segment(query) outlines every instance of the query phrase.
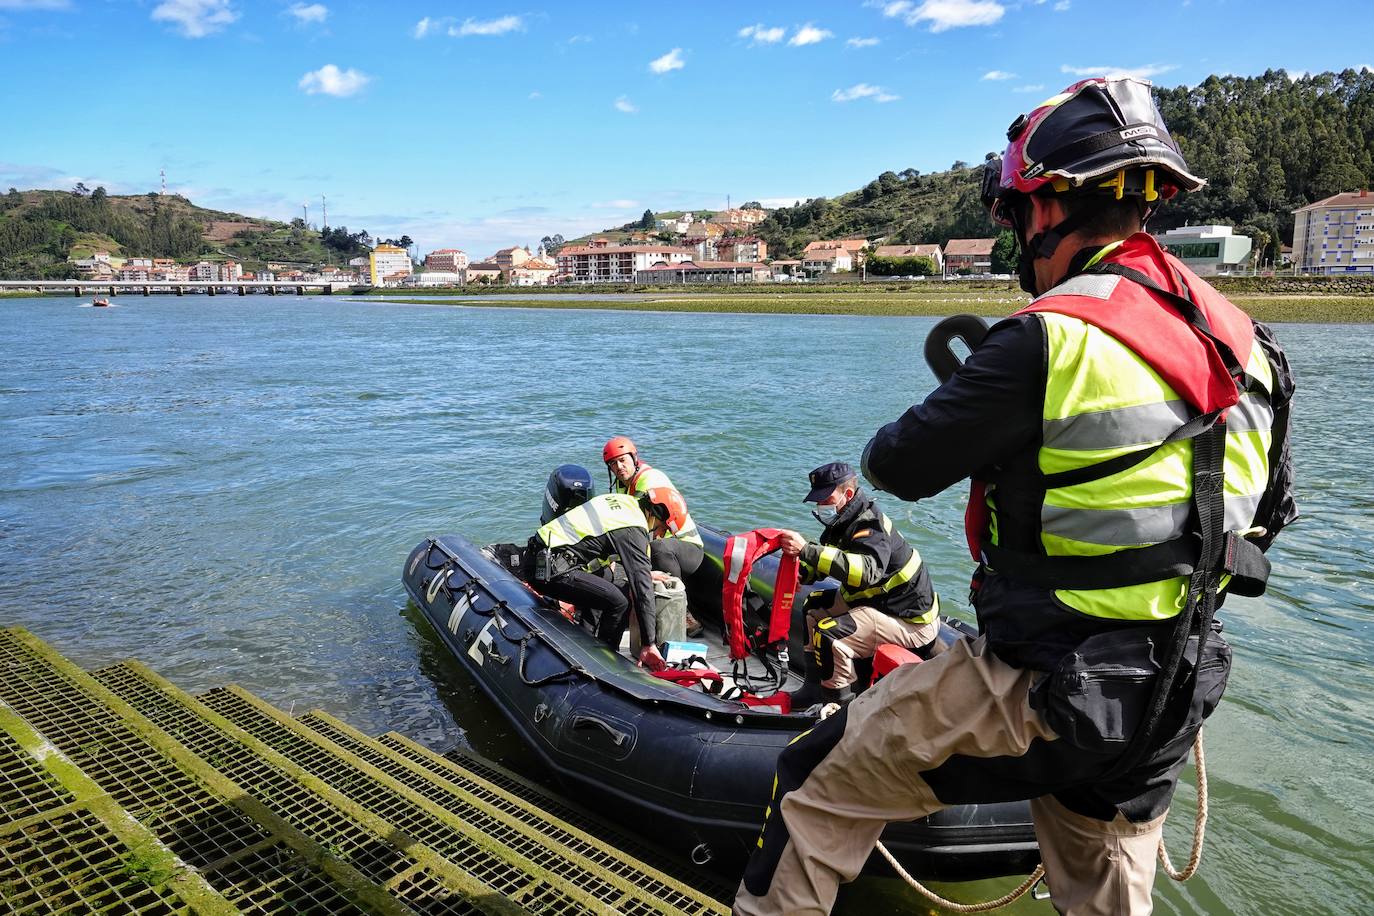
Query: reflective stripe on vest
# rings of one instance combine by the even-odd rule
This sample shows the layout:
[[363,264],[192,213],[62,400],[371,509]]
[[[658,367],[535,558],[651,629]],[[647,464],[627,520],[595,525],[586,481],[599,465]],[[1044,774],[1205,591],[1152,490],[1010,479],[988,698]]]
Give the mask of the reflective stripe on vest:
[[[919,552],[912,548],[911,555],[899,570],[880,583],[867,589],[852,592],[842,587],[842,596],[848,605],[857,606],[859,602],[881,595],[888,594],[914,579],[921,570],[922,562]],[[924,613],[902,619],[917,623],[929,623],[937,617],[939,612],[938,596],[935,596],[932,607]]]
[[[677,491],[666,473],[646,464],[642,464],[630,481],[630,489],[617,480],[613,488],[614,492],[629,493],[637,498],[647,493],[649,489],[665,487]],[[681,528],[676,534],[670,531],[663,537],[672,537],[704,547],[704,543],[689,511]]]
[[[1184,401],[1140,355],[1106,332],[1082,320],[1049,311],[1041,311],[1048,357],[1039,468],[1046,476],[1085,467],[1159,443],[1191,416]],[[1192,442],[1187,440],[1167,444],[1139,464],[1109,477],[1045,490],[1039,519],[1041,547],[1048,556],[1098,556],[1181,537],[1189,527]],[[1226,530],[1248,529],[1268,481],[1268,454],[1273,416],[1267,395],[1274,381],[1260,343],[1254,342],[1246,370],[1266,390],[1248,393],[1228,412],[1224,486]],[[1138,620],[1171,619],[1184,604],[1185,578],[1094,591],[1056,589],[1057,598],[1080,612],[1101,617]],[[996,509],[995,490],[989,503]]]
[[636,500],[622,494],[609,494],[596,497],[558,517],[536,531],[537,536],[547,547],[556,548],[575,544],[587,538],[601,535],[611,531],[633,527],[647,528],[647,524]]

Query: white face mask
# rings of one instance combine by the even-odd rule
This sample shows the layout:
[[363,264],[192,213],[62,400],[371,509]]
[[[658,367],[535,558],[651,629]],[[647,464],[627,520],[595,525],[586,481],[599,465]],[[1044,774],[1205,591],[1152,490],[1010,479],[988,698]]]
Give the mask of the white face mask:
[[823,505],[816,508],[812,514],[821,524],[827,527],[833,523],[837,517],[839,512],[838,508],[832,505]]

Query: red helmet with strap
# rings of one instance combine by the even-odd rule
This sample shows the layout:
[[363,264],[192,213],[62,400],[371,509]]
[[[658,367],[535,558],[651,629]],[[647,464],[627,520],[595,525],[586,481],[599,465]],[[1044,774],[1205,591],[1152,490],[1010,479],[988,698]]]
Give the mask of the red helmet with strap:
[[[1032,194],[1086,196],[1119,200],[1129,197],[1140,202],[1142,221],[1163,201],[1182,191],[1198,191],[1206,181],[1191,173],[1154,102],[1149,81],[1126,77],[1102,77],[1079,81],[1015,120],[1007,130],[1008,146],[1003,158],[991,157],[984,163],[981,197],[995,223],[1021,233],[1025,198]],[[1036,258],[1051,258],[1059,243],[1088,220],[1094,211],[1086,208],[1073,213],[1052,228],[1031,238],[1020,238],[1022,285],[1027,288],[1028,265]]]
[[627,437],[621,436],[615,436],[608,440],[603,448],[603,461],[607,463],[620,456],[626,454],[631,455],[638,464],[637,450],[633,441]]
[[685,500],[677,490],[667,487],[656,487],[648,489],[641,499],[641,504],[646,506],[646,510],[665,523],[671,533],[678,534],[686,524],[687,508]]

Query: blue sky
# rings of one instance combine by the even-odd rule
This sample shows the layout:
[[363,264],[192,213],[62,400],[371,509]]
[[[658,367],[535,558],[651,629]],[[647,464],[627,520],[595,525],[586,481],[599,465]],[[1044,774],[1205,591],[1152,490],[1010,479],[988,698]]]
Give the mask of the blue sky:
[[159,169],[166,168],[169,188],[207,206],[288,219],[309,199],[311,223],[319,222],[319,195],[328,195],[330,222],[387,236],[410,234],[423,248],[458,246],[477,256],[557,232],[569,237],[637,217],[645,209],[714,208],[751,199],[777,204],[855,189],[886,169],[932,171],[1000,149],[1007,122],[1080,76],[1119,70],[1147,75],[1160,85],[1194,84],[1212,73],[1257,74],[1281,66],[1292,73],[1374,65],[1374,4],[1363,0],[1326,7],[1318,22],[1303,23],[1300,7],[1276,0],[1019,0],[897,0],[893,2],[689,3],[361,2],[357,0],[0,0],[0,187],[69,187],[79,179],[123,194],[157,190]]

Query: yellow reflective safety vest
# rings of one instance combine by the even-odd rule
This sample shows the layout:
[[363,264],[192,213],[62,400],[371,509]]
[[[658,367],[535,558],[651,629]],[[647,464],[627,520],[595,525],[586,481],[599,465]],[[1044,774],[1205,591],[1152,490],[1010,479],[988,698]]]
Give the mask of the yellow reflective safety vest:
[[647,530],[647,522],[636,500],[620,493],[597,496],[557,517],[536,531],[536,537],[546,546],[553,549],[575,545],[588,538],[602,535],[615,530],[635,527]]
[[[616,479],[612,485],[612,492],[629,494],[637,498],[656,488],[667,488],[679,492],[665,473],[646,464],[641,463],[636,473],[631,479],[628,487]],[[680,530],[675,534],[670,531],[663,536],[666,538],[674,537],[699,546],[705,546],[689,511]]]
[[[990,511],[988,567],[997,572],[1004,527],[1025,534],[1028,518],[1004,519],[1002,506],[1038,506],[1034,544],[1006,544],[1004,572],[1017,577],[1014,559],[1029,579],[1038,554],[1049,568],[1061,557],[1112,558],[1098,568],[1125,569],[1136,551],[1190,543],[1194,439],[1178,436],[1198,414],[1149,359],[1097,324],[1056,311],[1057,303],[1075,303],[1064,311],[1083,311],[1083,299],[1098,298],[1106,308],[1125,302],[1157,309],[1162,319],[1181,324],[1140,285],[1121,275],[1085,273],[1071,278],[1033,303],[1045,332],[1046,371],[1037,480],[1008,472],[986,492]],[[1258,338],[1251,336],[1250,352],[1235,355],[1244,368],[1240,401],[1226,411],[1222,488],[1225,532],[1249,530],[1270,482],[1269,456],[1275,414],[1271,405],[1275,382],[1274,371]],[[1187,604],[1187,575],[1124,575],[1112,587],[1054,588],[1054,596],[1070,609],[1093,617],[1129,621],[1159,621],[1175,617]],[[1249,319],[1216,292],[1192,278],[1214,324]],[[1144,245],[1137,235],[1127,242],[1137,251]],[[1104,476],[1099,468],[1124,468]]]

